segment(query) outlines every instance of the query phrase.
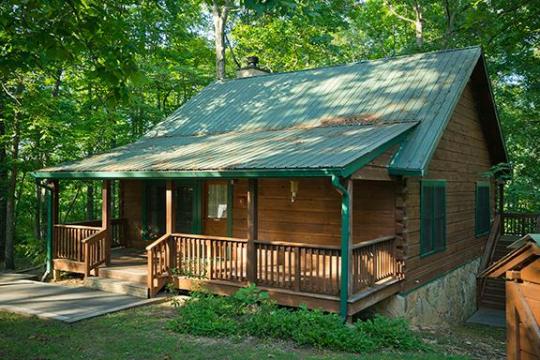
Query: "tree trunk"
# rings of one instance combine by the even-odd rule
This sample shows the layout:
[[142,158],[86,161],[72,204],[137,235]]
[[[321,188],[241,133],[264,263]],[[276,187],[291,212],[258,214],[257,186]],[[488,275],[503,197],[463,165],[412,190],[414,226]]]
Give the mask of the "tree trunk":
[[418,48],[422,48],[424,40],[423,39],[423,18],[422,9],[418,1],[416,1],[415,4],[414,8],[415,14],[415,29],[416,43]]
[[[4,141],[0,141],[0,262],[3,262],[5,258],[5,249],[6,227],[6,217],[7,195],[6,191],[7,173],[7,169],[6,162],[7,158],[6,153],[6,145]],[[0,139],[3,139],[5,132],[5,127],[4,116],[3,99],[0,98]]]
[[[42,201],[42,190],[37,182],[35,185],[35,192],[34,215],[34,238],[41,242],[41,235]],[[37,168],[42,168],[43,166],[42,158],[41,154],[40,135],[38,132],[35,140],[35,147],[37,150],[36,158]]]
[[12,162],[11,166],[7,192],[6,215],[6,228],[5,251],[5,269],[14,269],[15,267],[14,253],[15,235],[15,231],[16,229],[14,220],[15,214],[15,194],[17,182],[18,168],[18,163],[17,165],[18,158],[20,135],[20,126],[17,112],[14,113],[14,126],[12,142]]
[[38,240],[39,241],[41,241],[41,213],[42,195],[40,186],[36,183],[35,188],[35,195],[36,195],[35,199],[34,222],[34,238]]
[[212,7],[212,11],[214,26],[215,43],[216,63],[216,79],[221,80],[225,78],[225,26],[227,19],[228,13],[228,9],[227,4],[223,5],[218,5],[215,0]]
[[94,187],[92,182],[89,182],[87,186],[86,199],[86,220],[94,220],[95,218],[94,205]]

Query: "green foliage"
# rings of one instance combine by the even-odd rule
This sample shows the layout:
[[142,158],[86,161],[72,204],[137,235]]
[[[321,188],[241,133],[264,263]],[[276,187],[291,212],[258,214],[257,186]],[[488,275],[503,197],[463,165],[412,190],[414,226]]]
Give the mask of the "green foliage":
[[[415,10],[411,1],[364,0],[312,1],[288,0],[257,1],[199,0],[144,2],[129,0],[22,1],[7,0],[0,3],[0,206],[6,197],[6,185],[12,173],[16,173],[15,208],[16,243],[21,253],[29,253],[28,244],[38,244],[43,241],[45,219],[42,198],[39,204],[30,172],[36,169],[92,155],[136,140],[158,122],[192,97],[213,79],[215,63],[212,40],[211,5],[215,2],[232,6],[226,28],[229,42],[227,57],[228,74],[233,78],[235,67],[230,59],[233,53],[241,63],[247,55],[259,55],[262,66],[273,71],[286,71],[446,48],[481,45],[484,50],[513,171],[513,177],[506,187],[507,210],[540,211],[540,158],[538,109],[540,105],[540,42],[537,30],[540,26],[540,8],[533,2],[524,0],[460,1],[417,1],[422,11],[423,47],[416,45]],[[90,215],[86,210],[88,197],[99,208],[99,185],[94,183],[94,196],[88,194],[92,184],[63,181],[61,195],[61,219],[70,221],[83,220]],[[37,217],[41,217],[41,229],[37,233],[33,227]]]
[[196,335],[213,336],[255,336],[261,338],[273,338],[293,341],[301,345],[308,345],[321,348],[362,353],[385,349],[408,350],[428,350],[427,346],[409,329],[406,321],[402,319],[393,319],[377,316],[370,320],[356,322],[354,326],[346,325],[337,314],[325,313],[319,310],[308,310],[305,306],[295,310],[278,307],[274,302],[270,300],[267,293],[252,285],[239,290],[233,297],[221,297],[202,292],[195,293],[184,305],[178,307],[178,316],[168,324],[174,331]]

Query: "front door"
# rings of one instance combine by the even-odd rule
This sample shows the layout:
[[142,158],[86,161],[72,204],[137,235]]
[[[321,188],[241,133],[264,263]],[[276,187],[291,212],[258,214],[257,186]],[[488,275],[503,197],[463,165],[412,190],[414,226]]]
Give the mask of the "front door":
[[229,195],[228,183],[224,180],[213,180],[205,182],[204,211],[204,235],[223,236],[229,236],[227,217],[230,209],[228,209]]
[[201,232],[200,212],[201,204],[201,196],[200,183],[193,181],[177,181],[175,188],[175,208],[176,212],[175,227],[175,232],[179,233],[196,234],[200,234]]

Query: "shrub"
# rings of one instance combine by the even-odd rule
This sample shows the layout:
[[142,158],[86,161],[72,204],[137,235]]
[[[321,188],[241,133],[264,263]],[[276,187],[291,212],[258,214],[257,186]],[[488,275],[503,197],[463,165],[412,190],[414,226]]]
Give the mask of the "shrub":
[[201,292],[195,293],[183,306],[179,307],[179,315],[169,323],[171,328],[177,332],[209,336],[238,336],[245,335],[268,338],[291,340],[299,344],[342,351],[361,352],[370,352],[385,348],[403,350],[422,350],[426,349],[418,337],[410,330],[406,321],[402,319],[393,319],[377,316],[371,320],[359,321],[352,326],[344,324],[338,315],[323,312],[319,310],[309,310],[304,306],[294,310],[278,307],[269,297],[267,293],[253,286],[239,290],[233,297],[221,297]]
[[240,309],[228,298],[224,297],[218,297],[203,293],[197,293],[187,301],[183,306],[179,307],[180,311],[180,315],[170,324],[175,331],[197,335],[211,336],[222,335],[236,335],[239,331],[238,323],[235,319],[239,314]]

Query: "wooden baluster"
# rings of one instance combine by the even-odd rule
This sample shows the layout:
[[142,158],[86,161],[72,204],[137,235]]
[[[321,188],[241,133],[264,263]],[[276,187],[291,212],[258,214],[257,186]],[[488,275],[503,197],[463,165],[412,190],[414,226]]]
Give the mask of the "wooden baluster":
[[295,249],[295,272],[294,270],[295,284],[294,288],[297,292],[301,290],[301,270],[302,272],[301,265],[301,248],[297,247]]
[[288,284],[287,288],[292,289],[293,285],[292,274],[293,274],[292,261],[292,254],[293,248],[290,246],[288,246],[287,250],[287,262]]

